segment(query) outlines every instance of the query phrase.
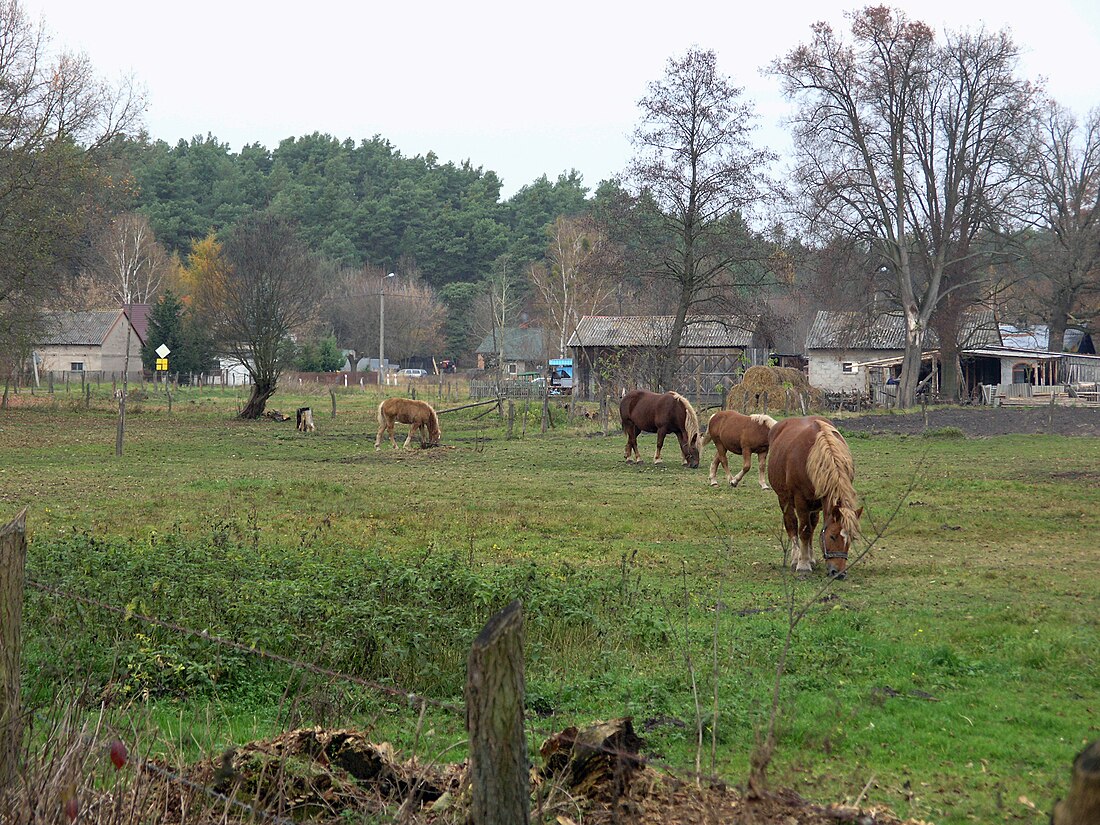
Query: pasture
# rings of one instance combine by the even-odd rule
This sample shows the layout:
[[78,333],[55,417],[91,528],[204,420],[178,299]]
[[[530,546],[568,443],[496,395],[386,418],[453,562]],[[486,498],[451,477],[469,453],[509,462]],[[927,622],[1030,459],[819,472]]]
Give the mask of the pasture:
[[[822,594],[822,569],[803,582],[782,565],[782,523],[775,495],[754,484],[707,486],[708,447],[697,470],[683,468],[673,442],[662,467],[651,464],[654,436],[640,436],[641,465],[623,462],[624,438],[614,421],[608,438],[589,420],[569,425],[560,409],[551,432],[539,434],[537,413],[508,440],[501,419],[476,409],[441,415],[441,448],[375,451],[377,394],[352,390],[337,396],[338,417],[330,418],[328,395],[277,394],[269,405],[286,412],[312,402],[317,432],[296,433],[293,422],[236,422],[234,394],[180,388],[170,413],[161,395],[131,404],[124,457],[114,457],[115,417],[108,398],[22,397],[0,416],[0,521],[29,505],[28,578],[66,591],[450,703],[461,703],[466,651],[484,620],[515,597],[524,599],[527,621],[527,694],[532,754],[550,731],[630,714],[652,757],[687,775],[696,768],[737,785],[747,778],[754,739],[767,726],[775,672],[788,627],[788,605],[818,598],[796,630],[780,686],[778,741],[768,780],[821,802],[856,799],[891,806],[899,815],[941,823],[1040,822],[1067,786],[1071,757],[1100,731],[1100,539],[1100,439],[1016,434],[971,440],[949,431],[925,437],[844,432],[854,455],[866,535],[889,524],[868,555]],[[365,729],[373,739],[446,760],[461,758],[462,716],[437,707],[423,726],[405,703],[357,686],[309,675],[55,596],[29,590],[25,616],[27,701],[47,708],[57,692],[80,686],[88,709],[105,702],[119,718],[140,710],[185,759],[300,723]]]

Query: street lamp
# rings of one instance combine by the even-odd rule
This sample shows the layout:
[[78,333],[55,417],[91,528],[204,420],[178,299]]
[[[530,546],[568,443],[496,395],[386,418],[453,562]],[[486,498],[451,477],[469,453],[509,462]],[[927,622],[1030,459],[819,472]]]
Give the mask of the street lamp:
[[385,317],[384,308],[385,286],[386,280],[395,277],[395,273],[392,272],[380,277],[380,317],[379,340],[379,368],[380,384],[384,384],[385,380],[384,357],[384,337]]

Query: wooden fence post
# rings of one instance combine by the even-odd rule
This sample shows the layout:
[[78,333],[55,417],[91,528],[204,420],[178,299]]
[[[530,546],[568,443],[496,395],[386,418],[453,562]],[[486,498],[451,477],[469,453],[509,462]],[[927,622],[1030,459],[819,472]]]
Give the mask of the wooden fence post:
[[17,774],[22,735],[20,704],[21,621],[23,600],[26,546],[25,527],[26,513],[25,507],[13,521],[0,529],[0,794],[12,787]]
[[472,790],[468,822],[472,825],[526,825],[529,821],[529,772],[524,725],[524,627],[521,601],[516,600],[490,619],[473,644],[469,656],[465,696]]
[[510,399],[508,405],[507,432],[507,439],[510,440],[513,438],[514,427],[515,409],[514,401]]
[[331,416],[334,420],[336,417],[336,395],[335,390],[330,388],[329,392],[331,400]]

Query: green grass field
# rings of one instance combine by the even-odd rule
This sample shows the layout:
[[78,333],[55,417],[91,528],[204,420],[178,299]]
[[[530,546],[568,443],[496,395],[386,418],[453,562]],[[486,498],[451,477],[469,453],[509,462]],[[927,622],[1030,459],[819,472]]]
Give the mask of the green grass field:
[[[629,714],[647,740],[649,755],[686,772],[695,768],[697,718],[705,729],[702,770],[743,783],[755,738],[767,723],[775,670],[788,626],[788,589],[799,605],[820,590],[822,574],[801,582],[784,573],[776,496],[756,486],[755,468],[738,489],[707,487],[705,467],[687,471],[670,443],[663,466],[624,464],[622,436],[603,437],[591,421],[569,426],[558,409],[555,429],[541,436],[534,409],[523,438],[518,418],[510,441],[495,413],[475,421],[476,409],[443,416],[442,449],[374,451],[376,394],[344,390],[331,419],[328,395],[276,395],[268,405],[285,411],[312,402],[319,430],[300,435],[291,423],[234,421],[236,394],[183,388],[174,394],[172,413],[154,391],[130,408],[124,457],[114,457],[115,417],[107,398],[21,396],[0,417],[0,520],[29,505],[28,576],[38,582],[451,703],[460,703],[468,644],[490,614],[518,596],[525,602],[530,742],[570,724]],[[899,511],[864,561],[825,593],[798,627],[781,686],[779,741],[769,780],[820,801],[865,800],[934,822],[1040,822],[1066,787],[1073,755],[1100,731],[1100,540],[1100,440],[1036,435],[967,439],[944,437],[850,437],[868,537]],[[25,616],[27,701],[44,705],[61,686],[83,685],[124,713],[139,707],[160,724],[165,740],[209,753],[291,723],[367,728],[377,738],[449,760],[461,757],[463,718],[442,708],[416,733],[416,713],[403,703],[31,590]],[[641,437],[642,455],[652,455],[654,436]]]

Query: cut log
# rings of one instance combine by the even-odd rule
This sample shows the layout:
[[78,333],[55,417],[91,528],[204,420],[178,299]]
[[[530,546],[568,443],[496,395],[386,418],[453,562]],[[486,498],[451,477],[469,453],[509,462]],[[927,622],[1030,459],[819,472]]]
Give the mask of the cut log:
[[1078,754],[1073,763],[1073,773],[1070,790],[1066,798],[1056,803],[1051,819],[1052,825],[1100,825],[1100,739],[1093,742]]

